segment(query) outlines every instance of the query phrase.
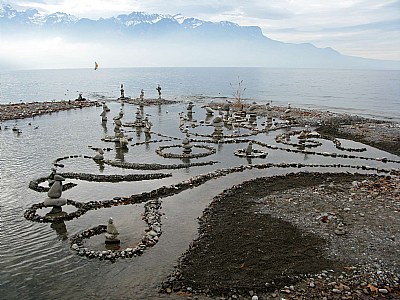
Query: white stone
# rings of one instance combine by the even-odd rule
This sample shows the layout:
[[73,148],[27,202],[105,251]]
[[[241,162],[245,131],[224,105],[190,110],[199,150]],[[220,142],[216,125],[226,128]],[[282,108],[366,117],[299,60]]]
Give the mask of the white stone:
[[107,231],[105,234],[106,239],[106,243],[109,242],[114,243],[112,242],[118,243],[119,241],[118,237],[119,233],[113,222],[113,220],[110,216],[107,226]]
[[153,237],[159,235],[153,230],[152,230],[148,232],[148,236],[149,235]]

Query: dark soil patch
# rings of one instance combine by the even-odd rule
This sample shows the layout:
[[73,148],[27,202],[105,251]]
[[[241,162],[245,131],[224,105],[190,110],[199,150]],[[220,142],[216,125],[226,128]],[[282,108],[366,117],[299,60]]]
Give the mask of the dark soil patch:
[[337,180],[352,181],[362,177],[357,175],[337,174],[300,173],[268,178],[259,178],[236,186],[216,197],[209,208],[205,210],[204,214],[200,221],[200,236],[198,240],[194,241],[187,253],[182,257],[179,268],[172,276],[163,287],[175,291],[184,290],[189,286],[196,291],[216,295],[228,295],[233,293],[246,294],[251,290],[255,292],[278,289],[296,282],[301,279],[302,274],[314,274],[326,269],[338,269],[343,266],[339,262],[326,259],[324,250],[326,243],[323,239],[311,233],[299,230],[288,222],[260,213],[255,210],[257,200],[275,191],[281,191],[292,188],[319,185],[327,179],[333,177]]

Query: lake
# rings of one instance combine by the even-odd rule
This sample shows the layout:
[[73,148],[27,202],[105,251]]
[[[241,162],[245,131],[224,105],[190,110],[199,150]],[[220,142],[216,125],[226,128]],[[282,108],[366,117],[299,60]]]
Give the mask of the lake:
[[249,103],[254,102],[263,103],[270,101],[277,105],[286,105],[290,103],[295,107],[318,109],[355,114],[373,118],[400,120],[400,71],[376,70],[345,70],[299,69],[241,68],[137,68],[97,69],[33,70],[6,72],[0,72],[0,103],[63,100],[72,100],[77,98],[80,91],[88,99],[98,99],[102,97],[115,98],[119,97],[120,84],[124,84],[125,94],[134,98],[138,97],[142,88],[147,98],[156,97],[157,93],[156,88],[159,83],[162,88],[162,94],[165,99],[190,100],[202,98],[232,98],[239,80],[243,80],[243,85],[246,89],[243,97]]

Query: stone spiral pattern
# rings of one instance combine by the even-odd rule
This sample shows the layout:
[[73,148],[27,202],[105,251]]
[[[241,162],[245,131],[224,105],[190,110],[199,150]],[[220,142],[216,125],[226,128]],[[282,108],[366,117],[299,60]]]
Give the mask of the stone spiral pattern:
[[[71,248],[79,255],[89,258],[95,258],[113,261],[119,258],[127,258],[139,256],[148,248],[155,245],[162,233],[161,228],[161,215],[160,211],[163,198],[177,194],[183,191],[200,185],[210,180],[233,173],[237,173],[253,169],[284,168],[340,168],[367,171],[400,176],[400,171],[396,169],[389,169],[365,166],[342,164],[314,164],[292,163],[268,163],[252,165],[242,165],[230,168],[216,170],[202,175],[198,175],[178,183],[167,186],[163,186],[150,191],[123,197],[115,197],[109,200],[99,201],[90,201],[83,203],[68,199],[67,204],[75,207],[76,211],[57,217],[40,216],[36,213],[38,209],[45,208],[43,203],[35,204],[25,211],[24,216],[28,220],[41,223],[67,221],[81,216],[89,211],[121,205],[128,205],[140,203],[145,203],[144,207],[145,211],[143,219],[148,226],[140,243],[135,247],[122,250],[95,251],[84,247],[84,240],[93,236],[104,233],[107,225],[100,225],[84,231],[72,237],[70,241]],[[400,160],[392,160],[385,158],[375,158],[336,153],[310,151],[280,147],[246,138],[263,132],[267,132],[271,130],[253,130],[253,132],[239,135],[224,135],[223,140],[207,139],[191,139],[192,142],[217,144],[224,143],[246,143],[250,142],[269,149],[304,154],[325,156],[333,158],[372,160],[383,162],[400,163]],[[62,177],[101,182],[109,182],[147,180],[168,177],[173,175],[160,173],[156,174],[122,175],[97,175],[81,173],[63,173]],[[127,169],[150,170],[176,169],[217,164],[217,162],[213,161],[183,164],[145,164],[103,160],[104,164]],[[29,187],[39,192],[46,192],[46,188],[38,185],[47,178],[40,178],[31,182]],[[81,157],[91,159],[93,157],[82,155],[73,155],[57,158],[54,163],[56,165],[62,160]],[[182,145],[172,145],[170,146],[162,146],[157,149],[159,155],[166,157],[173,157],[172,153],[162,153],[163,149],[180,146]],[[208,146],[198,145],[199,148],[204,148],[209,151],[198,157],[214,154],[215,148]],[[190,133],[190,135],[213,138],[213,135],[206,135]],[[159,134],[157,135],[168,138],[168,141],[179,139]],[[135,144],[139,145],[151,142],[161,142],[159,141],[149,141]],[[299,149],[300,144],[289,144]],[[73,184],[67,185],[63,189],[72,188]],[[179,158],[184,157],[180,154]]]
[[184,148],[180,145],[176,145],[160,146],[156,151],[157,154],[165,158],[196,158],[205,157],[216,153],[216,149],[213,147],[208,146],[204,145],[199,145],[195,144],[191,146],[195,148],[205,149],[208,151],[206,152],[200,153],[196,153],[184,154],[186,153],[179,154],[167,153],[163,152],[164,149],[175,148]]

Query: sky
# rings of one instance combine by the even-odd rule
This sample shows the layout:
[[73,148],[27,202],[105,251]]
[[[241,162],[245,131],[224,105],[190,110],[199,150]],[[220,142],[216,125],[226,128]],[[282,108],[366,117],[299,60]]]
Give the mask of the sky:
[[320,48],[331,47],[343,54],[368,58],[394,60],[400,60],[400,0],[233,0],[177,0],[171,1],[161,0],[37,0],[10,0],[1,2],[10,4],[17,9],[36,8],[41,11],[52,13],[58,11],[68,13],[80,18],[85,17],[93,19],[104,18],[138,11],[173,15],[177,14],[209,21],[231,21],[243,26],[250,25],[259,26],[267,37],[284,42],[293,43],[311,43]]

